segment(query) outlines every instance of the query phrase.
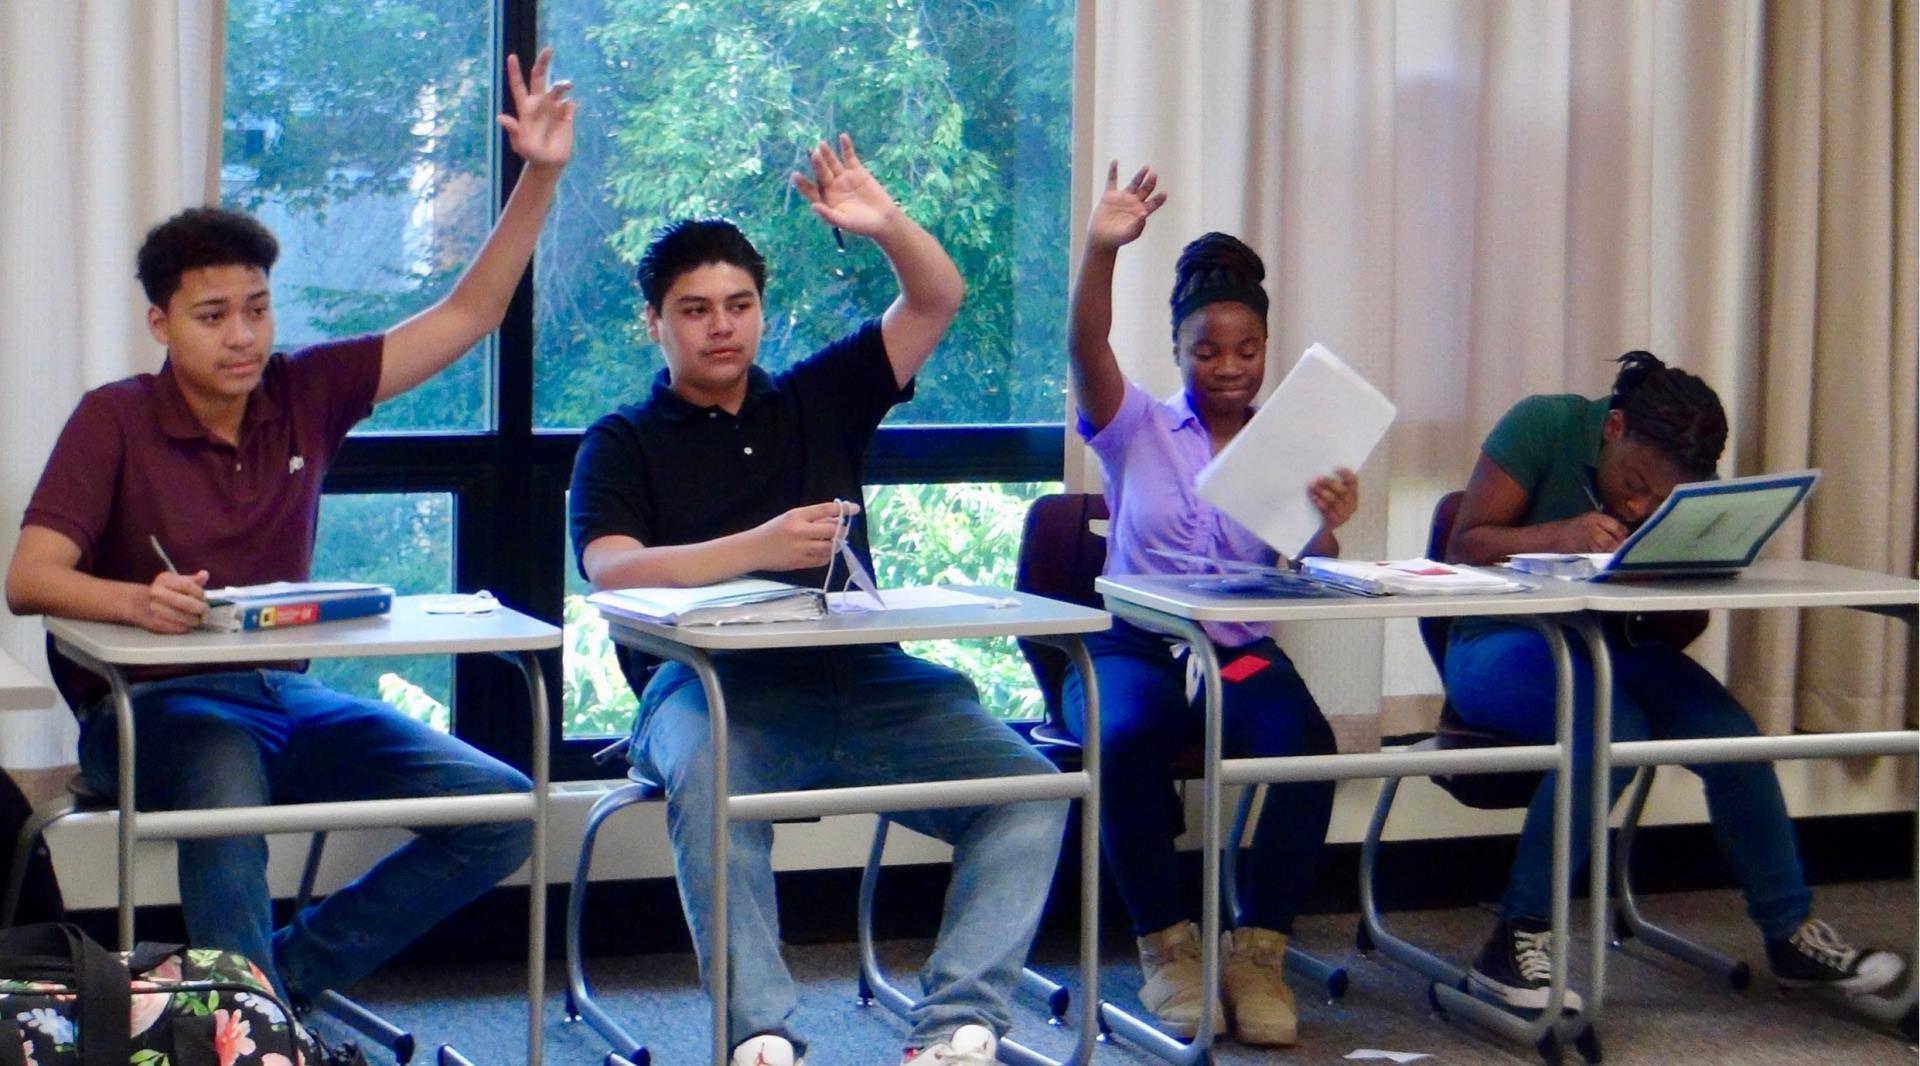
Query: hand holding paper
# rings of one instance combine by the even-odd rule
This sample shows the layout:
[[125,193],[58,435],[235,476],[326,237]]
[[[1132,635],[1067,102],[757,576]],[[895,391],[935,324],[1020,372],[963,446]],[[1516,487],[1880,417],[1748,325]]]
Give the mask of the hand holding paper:
[[1330,530],[1337,515],[1343,523],[1357,504],[1357,481],[1348,498],[1319,491],[1329,486],[1311,480],[1330,471],[1351,471],[1360,468],[1384,436],[1397,413],[1393,403],[1329,350],[1317,343],[1310,347],[1248,424],[1197,476],[1198,494],[1263,539],[1286,559],[1301,555],[1325,523]]

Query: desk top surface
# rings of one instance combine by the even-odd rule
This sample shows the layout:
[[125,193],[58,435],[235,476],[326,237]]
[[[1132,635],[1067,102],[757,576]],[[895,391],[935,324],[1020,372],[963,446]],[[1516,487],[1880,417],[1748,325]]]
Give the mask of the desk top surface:
[[1577,587],[1585,595],[1588,609],[1603,612],[1634,612],[1730,608],[1905,606],[1910,609],[1920,605],[1920,580],[1807,560],[1764,560],[1736,575],[1716,577],[1682,577],[1641,581],[1573,582],[1557,579],[1545,579],[1557,586]]
[[1532,587],[1523,592],[1461,596],[1301,597],[1265,597],[1195,588],[1196,577],[1177,575],[1131,575],[1099,578],[1096,588],[1108,597],[1199,622],[1278,622],[1294,620],[1552,614],[1590,610],[1608,613],[1729,608],[1920,606],[1920,581],[1820,562],[1762,561],[1737,576],[1687,577],[1598,583],[1523,575],[1511,575]]
[[558,648],[562,641],[562,629],[501,606],[486,614],[429,614],[422,603],[446,597],[397,596],[390,614],[287,628],[236,633],[195,632],[182,635],[160,635],[126,625],[47,618],[44,625],[52,636],[98,661],[115,665],[187,665],[379,656],[513,652]]
[[0,651],[0,711],[17,710],[38,710],[53,707],[59,700],[54,689],[34,675],[25,667],[5,653]]
[[1111,618],[1105,611],[1006,590],[963,588],[967,591],[1013,601],[1013,606],[971,605],[838,613],[813,621],[679,627],[606,615],[613,638],[619,641],[623,633],[637,633],[709,651],[845,646],[906,641],[1081,634],[1109,629]]
[[1207,589],[1202,583],[1218,579],[1218,575],[1121,575],[1100,577],[1095,586],[1111,603],[1117,600],[1200,622],[1265,623],[1305,620],[1368,619],[1496,615],[1550,615],[1580,611],[1585,604],[1576,589],[1530,588],[1519,592],[1461,595],[1403,595],[1369,596],[1346,594],[1322,597],[1264,596]]

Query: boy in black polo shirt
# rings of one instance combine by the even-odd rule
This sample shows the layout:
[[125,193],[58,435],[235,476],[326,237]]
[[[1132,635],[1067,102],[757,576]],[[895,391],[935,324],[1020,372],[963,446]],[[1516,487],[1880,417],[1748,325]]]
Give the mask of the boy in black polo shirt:
[[[720,220],[682,221],[664,228],[643,255],[638,272],[649,333],[667,358],[648,399],[602,418],[584,436],[572,482],[571,519],[582,572],[597,588],[702,585],[753,573],[816,587],[825,580],[841,500],[861,501],[865,445],[891,406],[912,398],[912,381],[956,314],[965,289],[955,266],[932,236],[909,219],[860,162],[844,133],[837,150],[822,142],[811,154],[814,180],[794,174],[794,183],[824,222],[877,243],[899,278],[899,295],[882,315],[776,376],[753,365],[761,334],[765,263],[737,227]],[[716,655],[728,698],[731,787],[743,793],[1050,772],[1050,764],[982,708],[967,678],[888,645]],[[1064,802],[894,814],[898,823],[955,844],[955,865],[939,939],[924,970],[905,1061],[989,1065],[1010,1022],[1006,1003],[1035,931],[1064,829]],[[704,696],[690,669],[670,662],[646,677],[629,668],[629,680],[641,694],[631,757],[663,781],[684,908],[700,949],[707,944],[711,809],[709,729]],[[736,1066],[792,1066],[805,1045],[789,1026],[797,998],[779,952],[769,824],[740,822],[731,827],[728,1036]],[[864,561],[868,555],[864,522],[855,521],[850,542]]]

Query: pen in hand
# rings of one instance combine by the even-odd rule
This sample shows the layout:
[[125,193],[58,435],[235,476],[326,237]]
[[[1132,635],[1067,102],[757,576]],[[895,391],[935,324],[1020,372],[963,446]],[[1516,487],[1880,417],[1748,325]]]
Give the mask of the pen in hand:
[[150,535],[149,540],[152,547],[169,572],[177,576],[180,572],[167,554],[155,535]]

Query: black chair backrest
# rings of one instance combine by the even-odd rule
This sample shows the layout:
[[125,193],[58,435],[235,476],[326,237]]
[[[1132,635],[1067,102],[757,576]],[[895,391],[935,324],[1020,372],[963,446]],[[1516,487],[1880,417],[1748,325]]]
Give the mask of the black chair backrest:
[[[1464,494],[1463,490],[1445,494],[1436,504],[1430,526],[1425,557],[1437,561],[1444,561],[1447,548]],[[1418,621],[1419,633],[1435,669],[1444,675],[1443,664],[1451,622],[1449,618],[1423,618]]]
[[[1106,539],[1092,531],[1091,522],[1109,518],[1107,503],[1101,494],[1064,493],[1041,496],[1030,505],[1025,520],[1014,585],[1018,591],[1097,608],[1102,604],[1093,584],[1105,567]],[[1063,720],[1061,689],[1069,664],[1063,651],[1022,639],[1018,644],[1042,692],[1049,722],[1058,726]]]

